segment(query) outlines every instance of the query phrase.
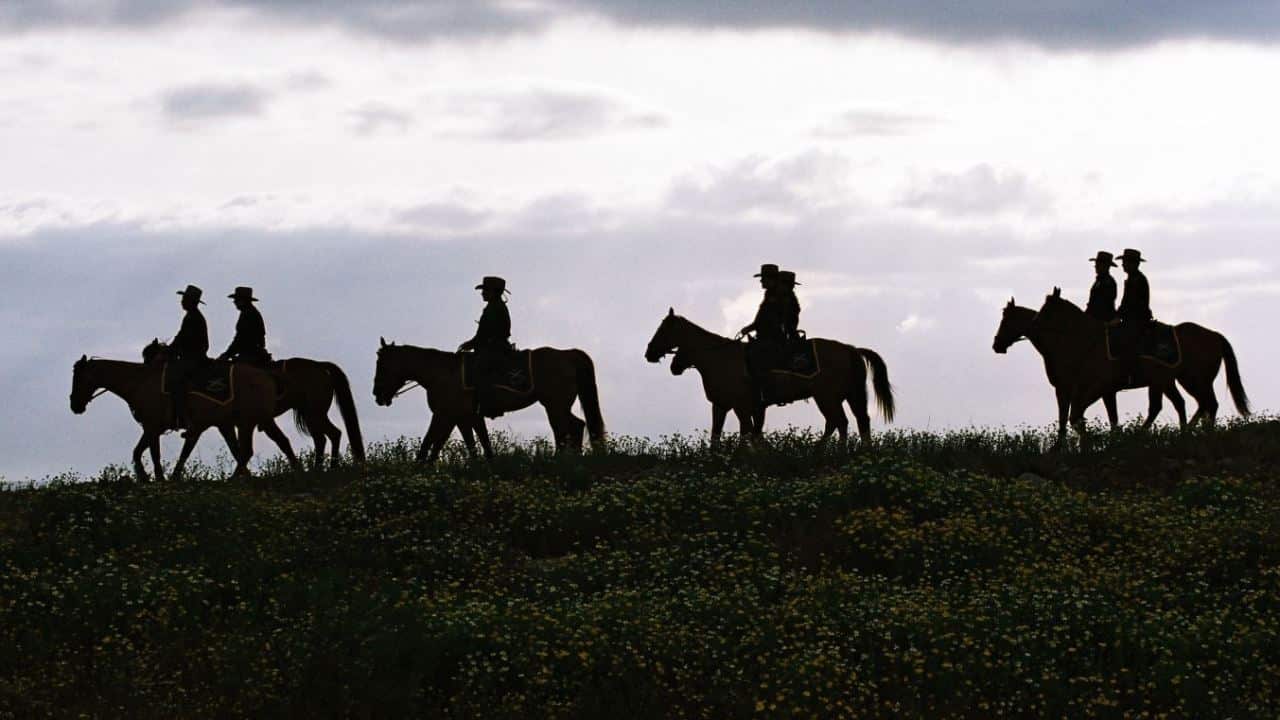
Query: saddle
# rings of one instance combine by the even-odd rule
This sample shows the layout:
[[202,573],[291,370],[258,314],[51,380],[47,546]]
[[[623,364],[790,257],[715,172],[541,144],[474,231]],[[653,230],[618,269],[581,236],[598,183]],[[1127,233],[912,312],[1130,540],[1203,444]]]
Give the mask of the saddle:
[[780,344],[767,344],[754,340],[748,347],[747,359],[750,370],[758,375],[766,372],[784,374],[808,379],[817,375],[821,370],[814,341],[802,337]]
[[[226,405],[234,399],[233,363],[214,361],[192,369],[186,379],[188,395],[196,395],[220,405]],[[164,394],[168,394],[167,374],[170,368],[167,363],[162,371],[161,388]]]
[[1135,352],[1140,357],[1153,360],[1168,367],[1176,367],[1182,363],[1182,355],[1180,343],[1176,329],[1171,325],[1152,321],[1146,328],[1136,333],[1133,328],[1127,328],[1123,325],[1107,325],[1106,330],[1106,339],[1108,358],[1112,360],[1120,359],[1127,353]]
[[[492,361],[498,366],[491,369],[492,386],[520,394],[528,394],[534,390],[534,382],[532,364],[532,351],[527,349],[503,353]],[[478,355],[472,352],[464,352],[460,354],[462,386],[466,390],[474,390],[476,386]]]

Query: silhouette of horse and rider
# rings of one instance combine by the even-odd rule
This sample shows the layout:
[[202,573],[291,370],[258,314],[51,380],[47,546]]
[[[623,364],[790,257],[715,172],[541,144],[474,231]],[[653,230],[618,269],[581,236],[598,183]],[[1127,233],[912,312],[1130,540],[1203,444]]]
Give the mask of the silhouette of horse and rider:
[[[172,473],[176,479],[200,435],[211,426],[219,430],[236,460],[236,475],[248,473],[254,429],[265,431],[296,469],[302,466],[274,418],[291,409],[298,428],[314,440],[317,467],[324,462],[326,441],[332,446],[331,464],[339,463],[341,432],[327,417],[336,399],[356,461],[364,459],[363,441],[348,378],[335,363],[298,358],[275,361],[267,349],[265,324],[251,287],[237,287],[229,296],[239,313],[232,342],[216,359],[208,359],[209,340],[200,287],[189,285],[178,293],[184,313],[180,329],[167,346],[155,340],[144,349],[142,364],[83,357],[74,364],[71,410],[80,415],[94,397],[109,391],[123,398],[144,431],[133,452],[135,472],[146,480],[141,454],[149,449],[156,478],[163,479],[158,438],[169,429],[183,430],[184,446]],[[1008,302],[992,346],[1003,355],[1015,341],[1029,340],[1045,359],[1046,373],[1058,399],[1058,442],[1064,440],[1068,421],[1083,436],[1085,411],[1102,398],[1113,428],[1117,426],[1116,393],[1126,389],[1148,387],[1150,427],[1168,397],[1185,427],[1188,423],[1179,384],[1197,400],[1198,408],[1190,423],[1215,421],[1218,405],[1212,384],[1223,365],[1235,408],[1246,417],[1250,412],[1232,345],[1221,334],[1192,323],[1169,326],[1154,321],[1141,252],[1129,248],[1119,256],[1127,279],[1118,308],[1114,254],[1100,250],[1093,259],[1095,278],[1084,310],[1064,299],[1056,287],[1038,311]],[[848,443],[847,403],[863,443],[871,441],[868,378],[884,421],[892,422],[896,403],[884,360],[873,350],[822,338],[809,338],[801,328],[796,275],[770,262],[756,274],[764,294],[753,319],[732,338],[712,333],[669,309],[646,348],[645,359],[653,363],[672,353],[671,374],[697,369],[712,410],[711,438],[719,443],[729,411],[738,418],[741,439],[760,440],[768,407],[812,398],[825,418],[823,443],[838,431],[841,444]],[[376,402],[385,407],[415,384],[425,389],[431,419],[418,453],[419,462],[434,462],[454,428],[459,428],[469,453],[474,455],[477,437],[487,459],[494,454],[484,421],[539,403],[544,407],[558,450],[581,450],[588,433],[593,445],[606,440],[593,361],[584,350],[545,348],[519,350],[513,345],[505,279],[486,275],[477,287],[484,303],[475,334],[452,352],[379,341],[373,391]],[[586,420],[573,415],[573,402],[579,402]]]
[[347,377],[335,363],[299,358],[274,361],[267,350],[265,324],[254,303],[258,301],[250,287],[238,287],[229,297],[240,312],[233,341],[215,361],[208,358],[208,327],[201,310],[203,291],[193,284],[178,292],[185,313],[178,332],[167,346],[154,339],[143,351],[142,364],[83,357],[73,367],[72,411],[83,414],[90,400],[105,391],[121,396],[144,431],[132,454],[135,471],[141,481],[149,479],[142,464],[142,453],[149,449],[156,479],[164,479],[158,438],[168,430],[183,430],[184,444],[171,476],[180,479],[187,458],[205,429],[217,427],[236,461],[236,475],[245,475],[252,452],[252,431],[259,428],[275,442],[295,469],[301,467],[288,439],[273,419],[291,409],[298,429],[315,441],[317,466],[323,462],[326,439],[332,443],[332,463],[339,462],[341,432],[327,419],[328,410],[335,398],[348,433],[353,458],[362,462],[365,453],[355,406]]
[[[1062,297],[1060,288],[1055,288],[1038,311],[1018,306],[1013,298],[1006,306],[993,343],[993,351],[1003,355],[1017,340],[1028,339],[1045,360],[1046,374],[1056,393],[1058,408],[1058,442],[1065,440],[1068,421],[1083,438],[1085,434],[1085,413],[1096,400],[1103,399],[1112,428],[1118,427],[1115,394],[1126,389],[1149,388],[1149,411],[1144,427],[1152,426],[1162,407],[1162,398],[1167,396],[1176,409],[1182,427],[1199,422],[1214,424],[1219,404],[1212,384],[1225,365],[1228,388],[1237,411],[1247,418],[1251,413],[1233,348],[1224,335],[1191,322],[1172,326],[1156,322],[1150,306],[1150,285],[1140,266],[1145,260],[1137,249],[1126,249],[1120,256],[1126,276],[1123,297],[1116,308],[1116,284],[1110,273],[1115,266],[1113,254],[1101,250],[1092,260],[1096,276],[1084,311]],[[1197,411],[1188,422],[1179,384],[1198,402]]]
[[727,338],[705,329],[669,309],[646,348],[645,359],[654,364],[667,354],[675,353],[670,371],[678,376],[691,366],[701,374],[705,396],[712,405],[711,439],[720,441],[726,416],[731,410],[738,420],[741,438],[761,438],[767,407],[813,398],[825,419],[823,443],[838,431],[841,445],[848,443],[848,419],[842,407],[847,402],[855,417],[861,439],[867,443],[871,437],[866,386],[868,371],[883,420],[891,423],[895,410],[894,395],[884,360],[872,350],[820,338],[810,339],[798,328],[800,308],[794,289],[797,284],[794,273],[781,270],[776,264],[764,264],[756,275],[765,293],[752,322],[742,328],[737,337]]
[[[504,278],[487,275],[477,287],[485,303],[474,336],[460,344],[455,353],[379,340],[373,392],[377,404],[387,406],[413,382],[425,389],[432,416],[416,458],[421,463],[435,462],[454,427],[461,431],[468,453],[474,455],[477,436],[486,459],[494,455],[483,418],[493,418],[537,404],[543,405],[558,450],[581,450],[588,432],[593,445],[605,442],[605,426],[600,406],[593,361],[587,353],[578,349],[541,348],[516,350],[510,341],[511,321],[505,298],[508,293]],[[586,420],[573,415],[572,404],[579,401]]]

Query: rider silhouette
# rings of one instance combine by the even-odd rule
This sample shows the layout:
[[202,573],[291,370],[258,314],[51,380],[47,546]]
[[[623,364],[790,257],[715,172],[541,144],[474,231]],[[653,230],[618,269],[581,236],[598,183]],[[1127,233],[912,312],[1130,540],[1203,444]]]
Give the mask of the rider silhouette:
[[770,404],[773,398],[768,377],[768,372],[778,364],[787,339],[784,296],[780,288],[779,277],[780,272],[777,264],[763,264],[755,277],[759,278],[765,294],[753,321],[741,329],[739,336],[754,332],[756,337],[748,344],[748,373],[763,404]]
[[1091,288],[1086,313],[1091,316],[1105,323],[1111,322],[1116,316],[1117,285],[1109,270],[1116,266],[1112,253],[1099,251],[1092,261],[1095,266],[1096,278]]
[[228,296],[240,312],[235,329],[235,334],[229,346],[217,359],[221,361],[234,360],[245,362],[260,367],[266,367],[271,361],[271,357],[266,348],[266,333],[263,318],[253,303],[259,300],[254,297],[251,287],[236,287],[234,292]]
[[503,414],[497,407],[496,389],[494,385],[495,376],[502,366],[504,358],[511,350],[510,336],[511,320],[503,295],[506,291],[506,282],[502,277],[486,276],[475,289],[479,289],[486,304],[478,323],[476,334],[470,339],[460,344],[458,351],[475,351],[474,368],[477,376],[474,381],[477,398],[477,412],[492,419]]
[[777,287],[781,298],[783,325],[786,343],[793,343],[799,340],[801,336],[798,326],[801,309],[794,288],[801,284],[796,281],[795,273],[791,271],[778,271]]
[[207,324],[198,306],[203,303],[201,288],[189,284],[184,290],[178,291],[185,313],[179,330],[170,343],[166,374],[166,390],[170,395],[173,406],[175,428],[186,429],[188,425],[186,402],[188,378],[193,371],[208,363],[207,353],[209,346]]
[[1140,263],[1145,262],[1139,250],[1126,248],[1121,256],[1122,267],[1127,275],[1124,286],[1124,295],[1116,315],[1121,319],[1123,331],[1126,340],[1123,353],[1120,355],[1122,376],[1128,385],[1133,383],[1139,368],[1138,357],[1144,339],[1149,331],[1153,316],[1150,306],[1150,288],[1146,277],[1139,269]]

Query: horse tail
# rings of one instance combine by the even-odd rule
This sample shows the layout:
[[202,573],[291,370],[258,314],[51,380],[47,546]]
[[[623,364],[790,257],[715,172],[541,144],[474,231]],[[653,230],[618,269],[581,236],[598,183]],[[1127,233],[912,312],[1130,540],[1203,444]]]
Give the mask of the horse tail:
[[360,462],[365,461],[365,450],[357,413],[348,378],[337,364],[330,362],[319,363],[328,373],[334,385],[334,394],[347,432],[349,448],[354,459]]
[[585,417],[589,434],[593,444],[603,441],[605,437],[605,425],[600,406],[594,366],[593,362],[588,354],[580,350],[574,350],[573,359],[579,398]]
[[1223,358],[1226,368],[1227,381],[1231,396],[1238,413],[1243,417],[1247,417],[1251,415],[1250,401],[1244,389],[1236,357],[1232,346],[1225,336],[1219,333],[1219,337],[1221,341]]
[[855,348],[857,353],[872,373],[872,383],[876,398],[877,404],[883,419],[887,423],[893,422],[896,411],[893,389],[888,377],[887,367],[880,355],[870,349],[862,348]]
[[304,437],[311,437],[311,430],[305,419],[304,415],[300,408],[294,408],[292,411],[292,416],[296,428]]

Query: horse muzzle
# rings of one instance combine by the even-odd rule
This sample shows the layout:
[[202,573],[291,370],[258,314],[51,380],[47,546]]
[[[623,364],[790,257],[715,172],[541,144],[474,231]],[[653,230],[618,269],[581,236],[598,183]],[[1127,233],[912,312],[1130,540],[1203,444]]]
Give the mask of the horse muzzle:
[[87,402],[78,402],[73,398],[70,403],[70,408],[73,414],[80,415],[86,411],[87,407]]
[[996,337],[992,347],[993,351],[997,354],[1006,354],[1011,344],[1007,343],[1002,343],[1000,339]]

